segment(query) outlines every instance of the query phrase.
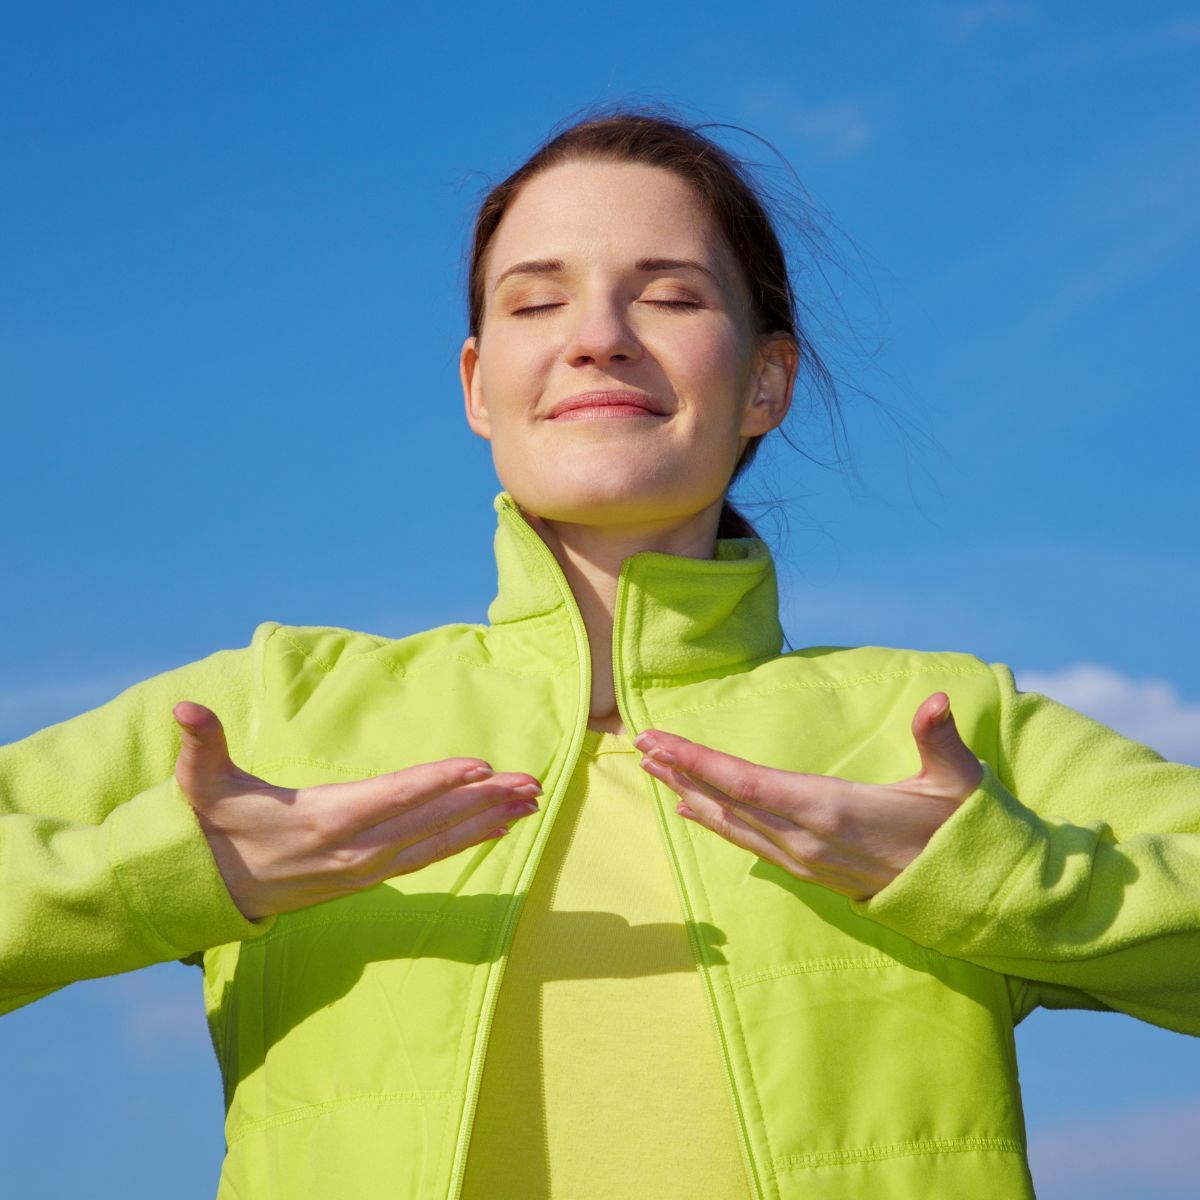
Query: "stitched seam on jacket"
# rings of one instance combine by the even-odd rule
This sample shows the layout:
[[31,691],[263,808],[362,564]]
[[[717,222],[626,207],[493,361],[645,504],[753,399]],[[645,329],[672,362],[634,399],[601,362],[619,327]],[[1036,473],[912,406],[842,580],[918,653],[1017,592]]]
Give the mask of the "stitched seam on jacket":
[[554,606],[539,613],[529,614],[525,616],[505,619],[491,625],[483,625],[482,628],[504,628],[533,623],[552,623],[558,619],[558,614],[563,605],[561,598]]
[[[733,1062],[732,1042],[735,1035],[729,1028],[717,996],[725,991],[723,984],[714,987],[712,964],[707,961],[707,952],[701,939],[693,937],[692,941],[703,963],[702,967],[712,999],[707,1003],[714,1011],[718,1029],[723,1070],[734,1096],[729,1098],[738,1130],[739,1149],[749,1160],[749,1182],[756,1195],[779,1194],[770,1152],[770,1144],[761,1100],[746,1045],[742,1015],[732,992],[728,993],[737,1024],[738,1051],[746,1065],[746,1075],[749,1080],[749,1095],[738,1095],[738,1075]],[[691,874],[704,900],[708,915],[713,914],[694,843],[689,837],[681,844],[688,856]],[[669,848],[668,853],[674,857],[680,891],[694,920],[696,916],[693,903],[687,899],[687,876],[681,856]],[[766,1162],[756,1153],[755,1138],[749,1127],[752,1122],[761,1132],[768,1151]],[[636,715],[647,721],[651,720],[643,691],[630,689],[640,711]],[[756,1109],[753,1122],[747,1120],[747,1108],[752,1099]],[[654,779],[651,790],[666,792],[665,785]],[[668,832],[668,848],[672,839]]]
[[[1028,847],[1009,875],[994,895],[990,908],[968,925],[961,926],[957,948],[969,953],[972,944],[980,931],[985,929],[1003,914],[1011,894],[1038,863],[1038,855],[1045,845],[1044,839],[1038,839]],[[991,773],[996,785],[1007,792],[1008,790],[992,769]],[[985,763],[985,772],[989,765]]]
[[304,647],[287,633],[281,629],[276,631],[276,635],[281,638],[306,660],[312,662],[326,673],[332,673],[334,664],[328,663]]
[[260,761],[255,759],[255,770],[259,773],[267,775],[279,767],[295,766],[311,768],[345,776],[350,782],[366,778],[373,778],[402,769],[399,766],[381,770],[378,765],[366,765],[315,759],[291,755],[273,755]]
[[562,673],[570,664],[565,661],[553,668],[524,670],[514,667],[507,667],[458,654],[442,654],[436,659],[416,668],[384,662],[381,664],[389,673],[398,678],[420,675],[429,671],[439,669],[447,662],[456,662],[482,672],[488,672],[525,678],[540,677],[553,677]]
[[383,773],[375,766],[366,766],[306,758],[295,756],[273,756],[256,765],[262,773],[269,774],[276,768],[284,766],[301,766],[345,775],[351,780],[355,781],[365,778],[373,778]]
[[448,623],[402,637],[394,638],[374,637],[375,647],[361,656],[365,659],[373,659],[412,638],[440,632],[444,630],[455,630],[464,634],[470,633],[485,634],[489,627],[485,624],[469,622]]
[[[565,668],[565,663],[550,671],[523,671],[519,669],[503,667],[458,654],[440,655],[426,666],[414,669],[403,664],[380,659],[380,652],[403,638],[390,643],[373,638],[376,642],[375,648],[366,653],[356,656],[364,661],[372,660],[393,676],[400,677],[419,674],[426,670],[436,669],[448,661],[458,662],[478,670],[522,677],[559,674]],[[330,663],[310,651],[280,628],[274,632],[306,660],[314,664],[326,674],[331,674],[338,663]],[[486,626],[472,626],[468,628],[486,629]]]
[[[972,942],[981,929],[1002,913],[1012,892],[1036,863],[1036,855],[1044,844],[1036,841],[1027,850],[995,895],[992,909],[986,913],[965,932],[961,944],[965,948]],[[1004,768],[1005,777],[1012,778],[1011,765],[1005,762],[1003,696],[999,679],[994,670],[988,667],[996,694],[996,749],[997,767],[990,767],[990,772],[996,786],[1018,799],[1009,789],[1000,773],[1000,767]],[[982,785],[988,782],[987,775],[990,764],[985,764]]]
[[773,1160],[777,1170],[785,1171],[833,1165],[845,1165],[903,1157],[916,1157],[980,1151],[1024,1154],[1025,1147],[1016,1139],[997,1137],[959,1137],[915,1140],[849,1150],[792,1154]]
[[[801,690],[838,690],[883,681],[934,675],[974,676],[980,674],[980,670],[949,667],[930,668],[891,672],[881,672],[842,681],[820,680],[801,680],[766,688],[748,689],[739,692],[737,696],[723,701],[672,708],[655,708],[658,718],[694,712],[708,711],[744,705],[748,700]],[[678,678],[661,681],[673,685],[678,684]]]
[[[387,637],[345,627],[321,625],[297,626],[274,622],[277,631],[300,653],[307,658],[315,657],[285,631],[289,629],[306,629],[324,633],[338,633],[373,643],[374,648],[366,653],[370,654],[394,644],[401,639]],[[445,625],[432,628],[445,628]]]
[[253,662],[252,687],[252,706],[249,726],[247,730],[247,745],[251,763],[256,762],[263,715],[266,707],[266,665],[271,641],[279,631],[281,627],[277,622],[267,635],[261,640],[256,648],[256,656]]
[[772,980],[798,975],[835,972],[858,969],[903,968],[904,964],[889,956],[877,956],[865,958],[843,958],[801,961],[783,964],[734,977],[723,982],[722,987],[730,993],[737,989]]
[[[765,1110],[760,1093],[745,1038],[746,1021],[738,1003],[736,991],[731,988],[727,993],[736,1015],[739,1050],[746,1064],[746,1073],[757,1111],[757,1121],[763,1141],[767,1148],[767,1162],[760,1165],[764,1168],[769,1168],[774,1176],[774,1156],[772,1151],[768,1124],[764,1116]],[[694,847],[693,850],[693,872],[703,897],[708,913],[714,912],[703,876],[697,865]],[[711,964],[707,969],[711,972]],[[728,1030],[725,1037],[729,1037]]]
[[248,1120],[238,1125],[226,1138],[230,1146],[249,1134],[263,1132],[275,1128],[313,1119],[337,1108],[344,1107],[385,1104],[407,1104],[448,1103],[456,1098],[457,1094],[453,1091],[432,1091],[414,1089],[402,1092],[370,1093],[342,1098],[300,1107],[267,1117]]
[[252,947],[257,947],[282,937],[314,929],[322,929],[344,924],[373,923],[395,924],[402,922],[440,923],[459,926],[473,931],[486,932],[493,929],[500,923],[500,919],[492,922],[466,917],[418,912],[410,913],[401,912],[384,914],[349,912],[343,916],[330,916],[279,925],[261,937],[242,944],[242,953]]
[[714,674],[714,668],[705,668],[691,672],[680,672],[669,675],[631,674],[627,676],[631,683],[643,688],[648,687],[675,687],[695,683],[728,679],[749,671],[760,665],[774,661],[782,657],[775,652],[753,658],[743,659],[731,664],[719,674]]
[[[501,666],[456,653],[443,654],[419,667],[413,667],[398,661],[389,661],[380,657],[378,649],[360,657],[360,661],[371,663],[396,678],[405,678],[440,669],[448,662],[456,662],[482,672],[488,672],[524,678],[557,675],[567,668],[566,662],[551,669],[526,670]],[[283,638],[308,660],[314,663],[327,674],[332,674],[337,664],[328,664],[310,654],[286,635],[280,634]]]
[[127,908],[135,914],[139,922],[153,937],[159,945],[166,948],[172,956],[178,956],[180,949],[165,937],[139,903],[135,903],[135,896],[123,878],[124,865],[121,860],[120,841],[117,835],[118,822],[114,821],[109,828],[106,848],[111,870],[119,892]]

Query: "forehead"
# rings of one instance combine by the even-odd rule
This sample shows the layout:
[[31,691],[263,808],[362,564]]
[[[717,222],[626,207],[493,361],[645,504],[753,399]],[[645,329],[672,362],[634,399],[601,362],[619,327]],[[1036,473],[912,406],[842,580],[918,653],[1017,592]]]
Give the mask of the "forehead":
[[569,162],[543,171],[524,185],[509,206],[489,247],[486,277],[490,288],[509,263],[532,258],[558,258],[567,263],[611,262],[615,264],[650,257],[696,259],[706,264],[724,282],[731,276],[728,252],[691,184],[672,172],[645,164],[599,161]]

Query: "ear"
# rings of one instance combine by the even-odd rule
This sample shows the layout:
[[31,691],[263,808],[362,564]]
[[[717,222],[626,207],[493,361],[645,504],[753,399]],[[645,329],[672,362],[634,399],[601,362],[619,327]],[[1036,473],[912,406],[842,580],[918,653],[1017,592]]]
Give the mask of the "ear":
[[794,338],[784,333],[776,333],[767,338],[763,345],[754,390],[748,398],[739,432],[744,437],[755,437],[763,435],[776,427],[784,420],[790,407],[795,379],[799,363],[799,351]]
[[465,339],[460,356],[460,376],[462,384],[467,422],[473,432],[486,440],[490,440],[490,422],[482,387],[477,338],[472,336]]

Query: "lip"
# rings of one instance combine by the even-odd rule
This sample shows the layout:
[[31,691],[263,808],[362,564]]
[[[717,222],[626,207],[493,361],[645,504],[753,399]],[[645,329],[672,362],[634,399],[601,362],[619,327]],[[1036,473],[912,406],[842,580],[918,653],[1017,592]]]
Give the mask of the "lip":
[[629,410],[640,410],[650,415],[660,416],[666,415],[660,403],[651,395],[636,390],[621,389],[617,390],[594,390],[575,394],[560,401],[551,409],[548,419],[552,420],[582,410],[595,410],[609,408],[626,410],[622,415],[636,416],[638,414]]

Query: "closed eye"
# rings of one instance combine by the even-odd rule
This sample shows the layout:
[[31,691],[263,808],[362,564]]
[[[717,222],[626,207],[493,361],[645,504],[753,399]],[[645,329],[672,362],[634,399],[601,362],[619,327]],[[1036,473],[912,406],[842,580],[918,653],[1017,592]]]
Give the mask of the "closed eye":
[[512,316],[533,316],[542,315],[562,305],[558,304],[542,304],[544,305],[527,306],[513,310]]
[[[704,307],[700,302],[692,300],[655,299],[651,298],[640,302],[662,308],[675,310],[698,309]],[[525,306],[512,311],[512,316],[536,316],[543,315],[555,309],[564,306],[560,303],[548,303],[548,304]]]

